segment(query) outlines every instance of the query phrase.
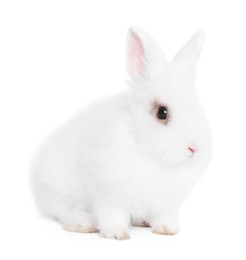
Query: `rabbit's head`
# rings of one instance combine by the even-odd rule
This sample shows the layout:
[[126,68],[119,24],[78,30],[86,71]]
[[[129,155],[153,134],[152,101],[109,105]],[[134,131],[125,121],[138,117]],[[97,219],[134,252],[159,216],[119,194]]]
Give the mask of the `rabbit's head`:
[[195,87],[195,76],[196,66],[205,37],[204,33],[200,31],[196,32],[188,42],[175,56],[171,62],[167,61],[161,49],[148,34],[141,29],[133,27],[129,31],[127,41],[127,69],[132,79],[130,83],[132,98],[130,101],[131,113],[131,123],[132,131],[137,141],[143,152],[155,157],[159,158],[165,163],[169,165],[174,165],[186,162],[190,162],[205,152],[210,146],[210,132],[208,124],[198,99]]

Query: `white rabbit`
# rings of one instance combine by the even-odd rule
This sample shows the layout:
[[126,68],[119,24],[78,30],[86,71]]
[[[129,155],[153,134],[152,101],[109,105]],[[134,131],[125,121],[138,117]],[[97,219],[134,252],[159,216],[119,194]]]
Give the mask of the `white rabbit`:
[[125,239],[130,237],[129,225],[150,225],[155,233],[167,235],[172,235],[179,231],[178,211],[182,202],[206,169],[211,155],[211,138],[210,129],[198,99],[194,83],[196,66],[205,37],[203,32],[198,31],[178,53],[171,62],[167,61],[160,48],[148,34],[138,27],[129,28],[127,43],[127,68],[131,76],[131,80],[129,89],[118,95],[95,103],[77,115],[54,133],[39,151],[35,159],[32,169],[32,181],[34,194],[39,207],[44,214],[57,220],[67,231],[84,232],[93,232],[100,231],[101,235],[108,238]]

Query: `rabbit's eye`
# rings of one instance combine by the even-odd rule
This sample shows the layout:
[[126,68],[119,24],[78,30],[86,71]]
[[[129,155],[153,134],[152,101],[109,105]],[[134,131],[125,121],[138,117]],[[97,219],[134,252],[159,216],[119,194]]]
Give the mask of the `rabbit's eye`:
[[166,107],[162,106],[158,108],[157,114],[157,118],[161,120],[167,120],[168,116],[168,109]]

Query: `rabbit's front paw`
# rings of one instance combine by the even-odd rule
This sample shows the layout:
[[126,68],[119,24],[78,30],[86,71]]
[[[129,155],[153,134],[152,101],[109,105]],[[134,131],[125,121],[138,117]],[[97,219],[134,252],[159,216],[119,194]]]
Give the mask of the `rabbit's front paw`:
[[168,216],[162,216],[155,219],[151,224],[151,225],[153,228],[153,233],[163,235],[174,235],[178,233],[179,231],[179,221],[177,215],[170,215]]
[[107,238],[115,239],[120,240],[125,240],[130,238],[130,232],[128,228],[124,227],[117,226],[119,227],[113,227],[102,229],[101,232],[100,231],[102,237]]
[[153,233],[161,235],[174,235],[178,233],[178,230],[174,228],[175,229],[171,228],[171,229],[166,225],[162,225],[158,227],[157,226],[154,230],[153,228]]

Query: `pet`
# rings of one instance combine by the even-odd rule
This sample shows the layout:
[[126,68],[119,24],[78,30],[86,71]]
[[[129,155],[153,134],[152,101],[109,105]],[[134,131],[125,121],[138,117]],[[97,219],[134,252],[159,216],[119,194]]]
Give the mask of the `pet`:
[[127,69],[131,79],[126,90],[114,96],[95,102],[72,118],[52,134],[38,151],[33,162],[31,178],[34,195],[38,206],[45,215],[58,221],[65,230],[84,233],[91,232],[99,232],[104,237],[122,240],[130,237],[130,225],[151,226],[154,233],[168,235],[176,234],[179,230],[179,207],[203,174],[210,160],[212,148],[212,141],[210,128],[196,92],[195,83],[196,67],[205,38],[205,34],[200,31],[196,32],[187,43],[174,57],[172,61],[168,62],[158,44],[142,29],[138,27],[131,27],[128,32],[126,53]]

